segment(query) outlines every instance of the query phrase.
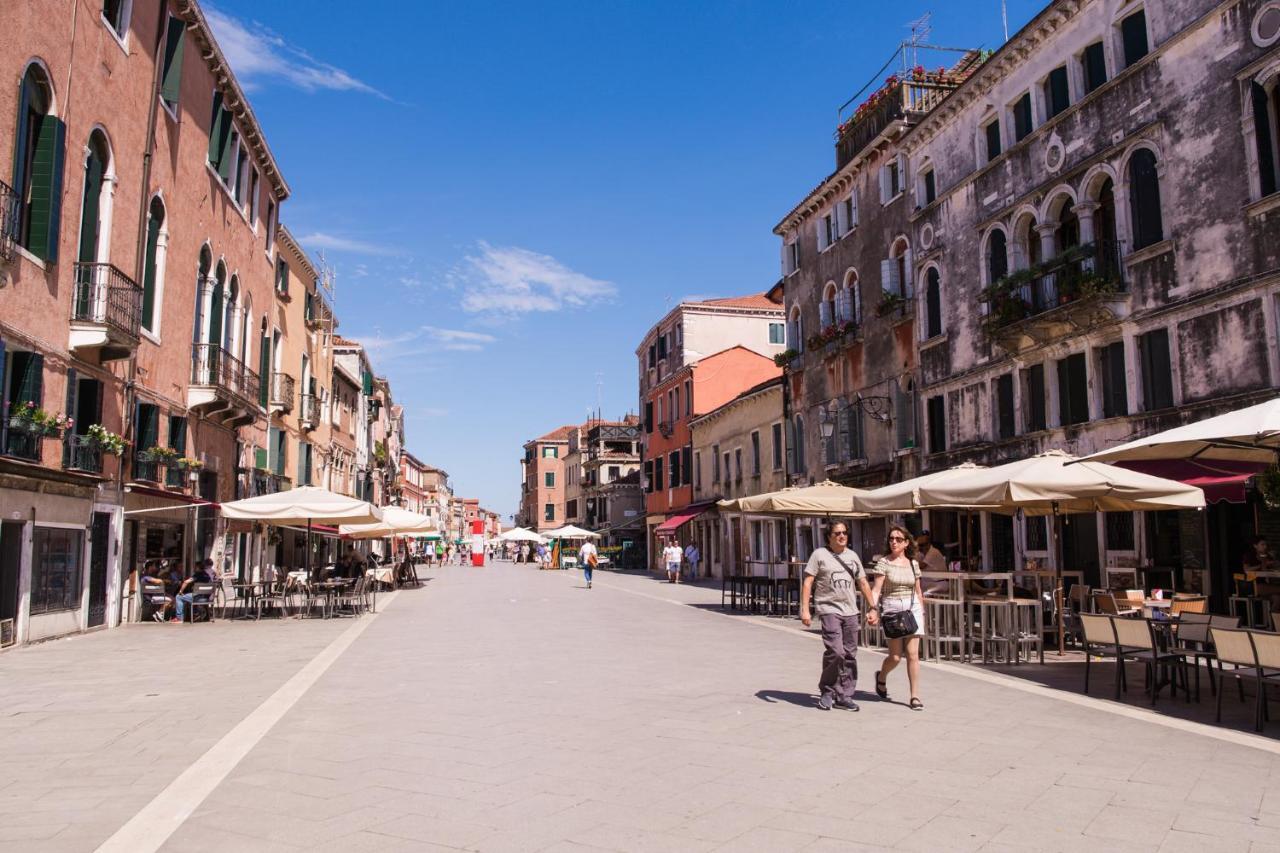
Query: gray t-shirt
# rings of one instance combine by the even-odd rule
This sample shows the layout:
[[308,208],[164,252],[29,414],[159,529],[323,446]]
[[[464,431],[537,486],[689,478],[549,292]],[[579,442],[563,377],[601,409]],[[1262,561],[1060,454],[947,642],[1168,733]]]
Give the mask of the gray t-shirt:
[[831,614],[849,616],[858,614],[855,583],[860,579],[865,579],[866,573],[859,557],[853,550],[847,548],[838,555],[827,548],[821,547],[813,552],[804,570],[805,576],[815,576],[814,591],[815,610],[818,616]]

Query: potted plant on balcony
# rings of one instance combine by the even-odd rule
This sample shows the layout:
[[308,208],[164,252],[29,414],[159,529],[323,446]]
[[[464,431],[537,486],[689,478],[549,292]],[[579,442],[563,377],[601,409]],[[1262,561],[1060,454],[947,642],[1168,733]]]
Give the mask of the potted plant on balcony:
[[39,407],[32,401],[16,405],[10,404],[10,412],[8,420],[10,429],[26,433],[36,437],[60,437],[65,429],[74,426],[74,420],[61,413],[47,412]]
[[173,464],[179,458],[179,454],[175,449],[159,446],[146,449],[140,452],[139,457],[141,461],[166,466]]
[[793,360],[799,355],[798,351],[794,349],[788,348],[782,352],[775,354],[773,358],[775,365],[781,368],[785,368]]
[[877,306],[876,312],[879,317],[885,317],[908,304],[908,300],[902,295],[892,291],[884,290],[882,292],[881,299]]
[[198,471],[204,467],[204,463],[198,459],[184,456],[176,460],[177,467],[184,471]]
[[101,424],[94,424],[89,427],[87,434],[87,444],[103,453],[119,457],[124,455],[126,448],[126,443],[123,437],[105,429]]

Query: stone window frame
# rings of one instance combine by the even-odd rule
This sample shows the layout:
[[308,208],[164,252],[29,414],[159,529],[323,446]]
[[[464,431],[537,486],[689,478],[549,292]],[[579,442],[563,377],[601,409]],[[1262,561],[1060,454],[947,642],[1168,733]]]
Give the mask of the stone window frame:
[[[937,167],[930,156],[924,155],[921,159],[919,166],[912,168],[915,175],[914,188],[917,209],[921,209],[930,205],[937,201],[938,197],[937,176]],[[933,175],[934,191],[934,199],[928,199],[927,185],[926,181],[929,175]]]
[[[1122,3],[1113,15],[1110,31],[1110,40],[1112,48],[1113,76],[1118,75],[1152,54],[1157,49],[1152,30],[1152,21],[1149,4],[1143,0],[1137,2]],[[1146,54],[1128,63],[1122,28],[1123,22],[1138,13],[1144,13],[1144,26],[1146,33]]]
[[[1272,123],[1272,145],[1273,167],[1276,171],[1277,191],[1263,195],[1261,170],[1257,147],[1257,129],[1252,90],[1254,84],[1262,86],[1269,94],[1269,101],[1274,102],[1277,97],[1276,91],[1280,89],[1280,59],[1275,59],[1261,69],[1240,80],[1241,88],[1241,113],[1242,135],[1245,146],[1246,171],[1249,184],[1250,202],[1257,202],[1277,195],[1280,191],[1280,113],[1275,116]],[[1280,0],[1276,0],[1275,5],[1280,9]]]
[[[945,337],[947,333],[947,325],[945,320],[944,299],[944,279],[941,265],[935,260],[931,260],[922,267],[919,274],[919,285],[916,290],[921,303],[919,316],[923,320],[918,324],[921,342],[938,340]],[[929,322],[930,316],[928,300],[929,274],[936,271],[938,282],[938,323],[939,331],[934,335],[929,334]]]
[[840,291],[834,280],[828,280],[823,287],[819,304],[820,314],[819,327],[824,328],[841,320]]
[[[155,253],[151,263],[153,283],[152,306],[152,328],[148,328],[142,316],[139,326],[140,334],[157,344],[161,342],[163,319],[163,301],[165,288],[170,215],[169,210],[164,198],[163,189],[158,189],[148,200],[146,208],[147,221],[150,222],[152,208],[159,203],[162,213],[156,240]],[[143,281],[138,283],[145,288],[147,265],[144,261],[144,270]]]
[[994,222],[983,233],[979,241],[980,255],[980,280],[983,288],[990,286],[994,281],[991,275],[990,254],[993,235],[998,232],[1004,237],[1005,270],[1005,276],[1013,269],[1011,261],[1010,251],[1011,245],[1010,228],[1005,222]]
[[859,284],[861,279],[856,268],[851,266],[845,271],[842,282],[841,292],[845,300],[847,319],[860,325],[862,321],[862,308]]
[[[1167,169],[1167,161],[1157,143],[1148,137],[1135,141],[1126,148],[1117,161],[1114,195],[1116,203],[1117,238],[1125,249],[1125,255],[1146,250],[1171,240],[1170,226],[1169,191],[1171,185]],[[1139,249],[1134,248],[1135,237],[1129,176],[1130,161],[1137,152],[1144,149],[1150,151],[1155,158],[1157,189],[1159,193],[1159,209],[1161,220],[1161,239]]]
[[804,352],[803,322],[802,313],[798,304],[793,304],[789,313],[786,328],[786,348],[799,353]]
[[[1003,130],[1001,111],[989,102],[978,116],[974,137],[975,169],[981,170],[1001,156],[1006,148]],[[988,136],[987,129],[994,122],[997,127],[997,137],[1000,143],[1000,151],[993,154],[989,151],[987,143]]]

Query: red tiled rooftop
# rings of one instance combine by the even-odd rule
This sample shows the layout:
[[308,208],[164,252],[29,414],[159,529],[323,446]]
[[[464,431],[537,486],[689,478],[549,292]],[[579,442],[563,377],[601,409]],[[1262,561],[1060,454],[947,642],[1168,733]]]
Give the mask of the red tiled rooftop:
[[770,299],[766,292],[744,296],[709,299],[694,304],[733,308],[774,310],[781,310],[782,306]]

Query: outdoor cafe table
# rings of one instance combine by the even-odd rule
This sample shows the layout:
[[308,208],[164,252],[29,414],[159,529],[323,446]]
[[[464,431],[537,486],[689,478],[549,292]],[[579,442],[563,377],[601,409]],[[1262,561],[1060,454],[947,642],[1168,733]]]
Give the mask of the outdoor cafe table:
[[236,592],[236,600],[242,603],[242,615],[234,618],[249,619],[251,610],[255,615],[251,618],[256,618],[256,610],[255,603],[265,582],[259,581],[233,581],[230,585]]

